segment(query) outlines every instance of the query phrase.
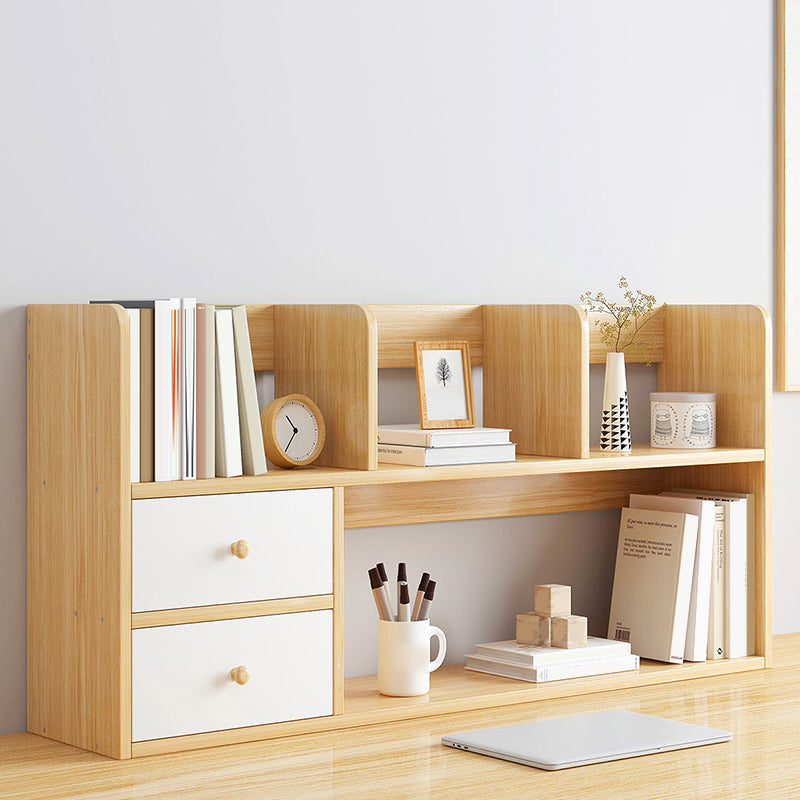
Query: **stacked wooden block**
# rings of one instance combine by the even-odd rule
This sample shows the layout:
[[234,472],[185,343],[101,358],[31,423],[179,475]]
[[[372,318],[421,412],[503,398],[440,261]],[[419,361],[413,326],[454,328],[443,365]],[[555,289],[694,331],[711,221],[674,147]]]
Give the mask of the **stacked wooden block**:
[[587,641],[588,621],[586,617],[571,614],[571,587],[567,585],[546,584],[535,586],[534,611],[517,614],[516,639],[518,643],[524,644],[565,648],[586,647]]

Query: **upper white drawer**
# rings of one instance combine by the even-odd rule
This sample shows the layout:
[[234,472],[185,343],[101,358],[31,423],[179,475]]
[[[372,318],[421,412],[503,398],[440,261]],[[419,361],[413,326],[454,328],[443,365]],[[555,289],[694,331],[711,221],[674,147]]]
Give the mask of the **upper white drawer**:
[[[332,558],[333,522],[331,489],[301,490],[136,500],[132,502],[132,608],[133,612],[325,594],[332,593]],[[244,559],[231,553],[231,545],[241,539],[247,542],[249,553]]]

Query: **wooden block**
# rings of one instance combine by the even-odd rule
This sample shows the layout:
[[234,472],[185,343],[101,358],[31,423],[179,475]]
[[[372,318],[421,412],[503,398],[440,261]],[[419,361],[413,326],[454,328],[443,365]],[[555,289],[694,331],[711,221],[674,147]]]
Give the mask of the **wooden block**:
[[551,617],[551,646],[570,649],[571,648],[583,647],[587,645],[588,625],[587,617],[575,615],[566,615]]
[[516,636],[516,641],[521,644],[537,645],[542,646],[549,646],[551,638],[551,621],[549,617],[544,616],[531,612],[526,612],[517,615]]
[[567,585],[551,584],[535,586],[535,613],[550,617],[566,617],[571,615],[571,587]]

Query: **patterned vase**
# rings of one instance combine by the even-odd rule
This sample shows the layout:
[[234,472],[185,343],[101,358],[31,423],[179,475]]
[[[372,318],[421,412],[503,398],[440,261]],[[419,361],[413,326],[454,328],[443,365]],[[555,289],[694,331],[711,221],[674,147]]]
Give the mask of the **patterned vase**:
[[631,437],[624,353],[610,352],[606,356],[606,365],[600,440],[601,450],[625,453],[631,453]]

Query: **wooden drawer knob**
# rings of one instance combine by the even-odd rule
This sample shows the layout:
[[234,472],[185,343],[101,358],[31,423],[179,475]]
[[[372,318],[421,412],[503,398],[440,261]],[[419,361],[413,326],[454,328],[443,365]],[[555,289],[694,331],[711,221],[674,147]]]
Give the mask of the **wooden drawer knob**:
[[246,666],[239,666],[231,670],[230,675],[231,679],[239,685],[246,685],[250,679],[250,673]]
[[245,540],[241,539],[230,545],[231,553],[239,559],[246,559],[250,553],[249,543]]

